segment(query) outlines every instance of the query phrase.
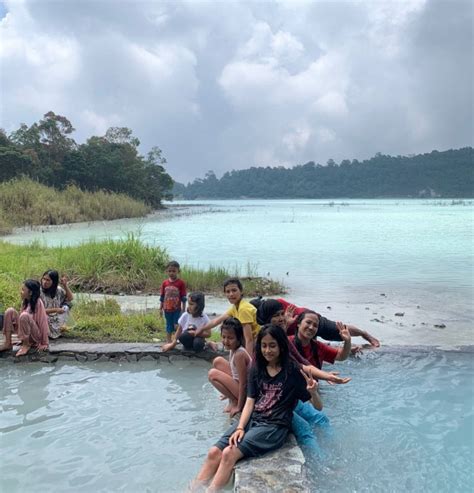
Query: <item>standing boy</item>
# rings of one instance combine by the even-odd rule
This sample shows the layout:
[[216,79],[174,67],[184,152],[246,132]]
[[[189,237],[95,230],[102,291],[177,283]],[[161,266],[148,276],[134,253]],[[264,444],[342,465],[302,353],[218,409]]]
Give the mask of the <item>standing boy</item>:
[[169,278],[162,282],[160,293],[160,313],[164,315],[166,322],[166,329],[167,341],[169,344],[172,340],[172,334],[175,330],[179,318],[182,312],[184,312],[186,308],[186,287],[184,281],[179,279],[180,267],[179,263],[176,261],[170,261],[167,265],[165,271]]

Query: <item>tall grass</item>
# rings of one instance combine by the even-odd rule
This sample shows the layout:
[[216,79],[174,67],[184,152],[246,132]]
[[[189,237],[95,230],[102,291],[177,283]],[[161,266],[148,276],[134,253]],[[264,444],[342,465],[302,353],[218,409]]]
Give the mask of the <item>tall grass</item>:
[[[15,245],[0,241],[0,279],[3,283],[18,282],[28,277],[39,278],[46,269],[53,268],[69,276],[71,288],[82,291],[110,293],[108,294],[125,293],[132,294],[138,292],[157,293],[163,280],[166,278],[165,269],[169,256],[164,248],[144,244],[136,235],[130,234],[127,238],[119,240],[91,241],[75,246],[48,247],[38,242],[25,245]],[[183,266],[181,277],[185,280],[189,290],[198,290],[207,293],[222,293],[222,285],[225,278],[241,274],[237,270],[233,271],[223,268],[213,267],[203,270]],[[280,283],[267,279],[247,276],[243,278],[245,286],[245,294],[248,296],[273,294],[283,292],[284,288]]]
[[21,178],[6,182],[0,183],[0,234],[8,233],[14,227],[42,225],[53,225],[86,221],[103,220],[109,220],[127,217],[141,217],[152,211],[148,206],[123,194],[108,193],[103,191],[93,192],[85,192],[72,185],[61,191],[46,186],[27,178]]

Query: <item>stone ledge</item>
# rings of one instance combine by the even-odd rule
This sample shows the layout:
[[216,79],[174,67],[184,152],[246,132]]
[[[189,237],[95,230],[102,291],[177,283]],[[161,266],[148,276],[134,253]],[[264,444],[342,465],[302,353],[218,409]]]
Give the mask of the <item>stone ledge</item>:
[[305,461],[303,453],[297,444],[294,435],[290,434],[287,443],[281,448],[262,457],[244,460],[238,463],[235,467],[234,493],[309,493],[304,468]]
[[171,363],[175,361],[191,359],[201,359],[207,361],[211,361],[217,356],[226,354],[224,352],[207,350],[197,353],[193,351],[178,348],[162,353],[161,344],[137,343],[96,343],[52,341],[47,351],[30,351],[26,356],[14,357],[15,350],[0,353],[0,358],[12,359],[16,362],[35,362],[54,363],[58,361],[76,360],[82,362],[101,362],[105,361],[126,362],[136,362],[149,360],[154,361],[165,360]]

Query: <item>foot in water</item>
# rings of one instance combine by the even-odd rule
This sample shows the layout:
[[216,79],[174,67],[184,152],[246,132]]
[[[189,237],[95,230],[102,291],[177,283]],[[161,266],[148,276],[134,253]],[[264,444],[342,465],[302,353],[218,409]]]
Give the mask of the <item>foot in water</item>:
[[365,338],[372,346],[377,348],[380,347],[380,341],[376,338],[370,334],[367,334],[367,336]]

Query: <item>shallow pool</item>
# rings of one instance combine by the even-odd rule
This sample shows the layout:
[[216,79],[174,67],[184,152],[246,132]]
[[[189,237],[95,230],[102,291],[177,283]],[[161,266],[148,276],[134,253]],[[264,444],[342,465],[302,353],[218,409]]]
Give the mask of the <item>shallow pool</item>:
[[[202,463],[207,449],[228,425],[216,392],[207,382],[207,364],[199,361],[180,361],[173,364],[150,362],[135,364],[96,363],[87,365],[66,363],[48,366],[0,361],[0,368],[3,378],[0,394],[0,440],[2,451],[0,486],[2,492],[64,491],[85,492],[164,492],[183,491]],[[473,457],[473,353],[420,350],[406,349],[402,352],[396,350],[372,352],[340,364],[339,369],[354,379],[346,386],[323,386],[322,390],[327,412],[331,420],[331,433],[319,434],[323,456],[309,465],[313,489],[321,492],[386,491],[472,491],[474,486],[472,467]]]

